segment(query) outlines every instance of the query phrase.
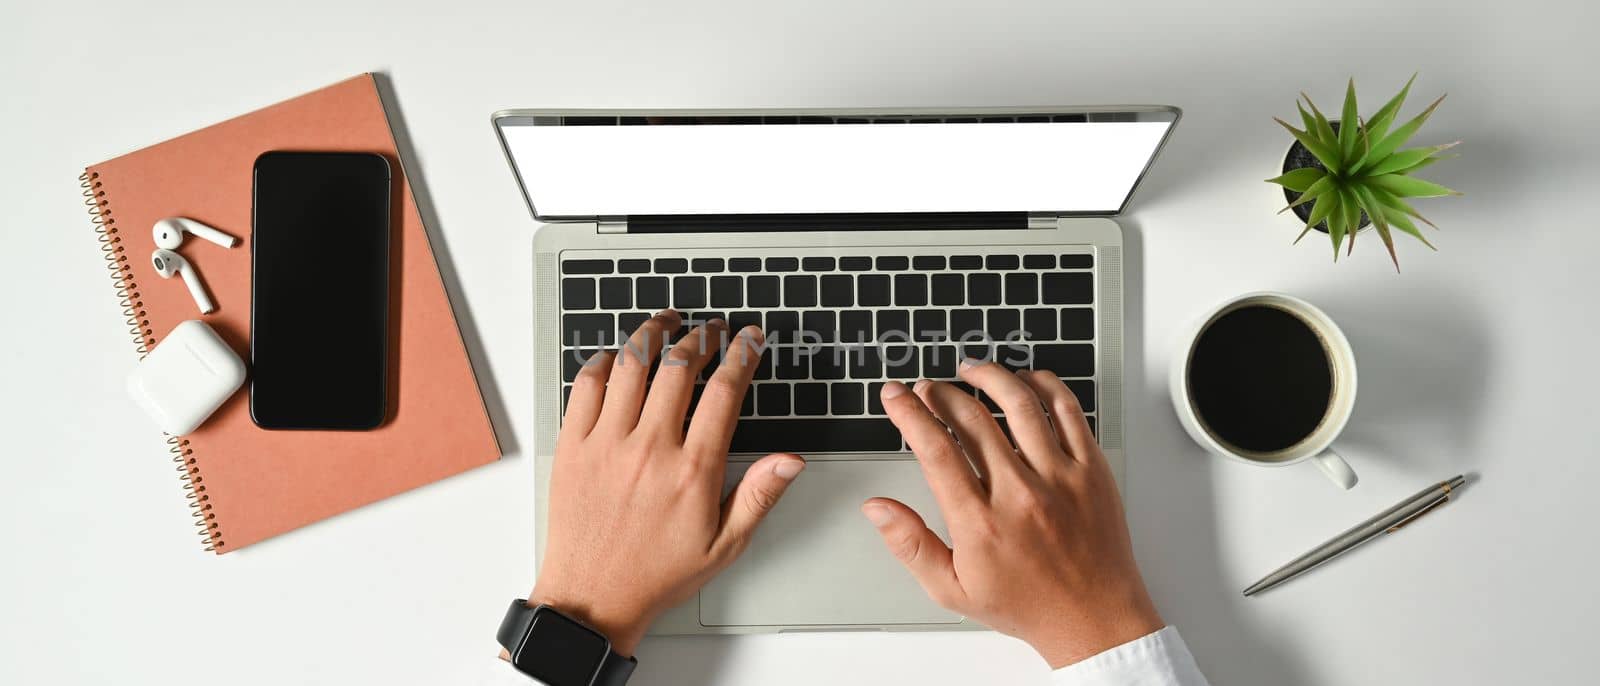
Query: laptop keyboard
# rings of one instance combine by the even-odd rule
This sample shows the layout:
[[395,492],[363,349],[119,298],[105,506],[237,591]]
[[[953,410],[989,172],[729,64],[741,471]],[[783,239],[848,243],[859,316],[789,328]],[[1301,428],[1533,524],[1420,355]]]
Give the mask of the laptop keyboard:
[[[887,380],[946,379],[983,401],[1004,425],[997,406],[982,393],[955,379],[957,366],[963,356],[992,361],[1011,368],[1050,369],[1076,393],[1095,428],[1097,370],[1094,259],[1092,254],[964,248],[935,252],[774,256],[731,251],[720,257],[701,249],[682,257],[615,251],[562,253],[560,283],[563,407],[583,360],[603,347],[615,347],[655,312],[671,306],[684,315],[685,325],[674,338],[687,334],[697,323],[720,317],[728,321],[731,332],[753,323],[765,329],[768,345],[744,402],[730,452],[899,452],[906,448],[877,400]],[[701,384],[715,369],[715,360],[701,377]]]

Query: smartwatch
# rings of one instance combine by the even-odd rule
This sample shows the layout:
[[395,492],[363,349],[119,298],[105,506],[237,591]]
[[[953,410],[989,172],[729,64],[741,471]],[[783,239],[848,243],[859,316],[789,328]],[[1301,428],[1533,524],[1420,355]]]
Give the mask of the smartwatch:
[[519,671],[549,686],[624,686],[638,662],[634,658],[621,656],[612,651],[609,639],[599,632],[547,605],[529,606],[525,599],[513,600],[497,633],[498,642],[509,652],[512,664]]

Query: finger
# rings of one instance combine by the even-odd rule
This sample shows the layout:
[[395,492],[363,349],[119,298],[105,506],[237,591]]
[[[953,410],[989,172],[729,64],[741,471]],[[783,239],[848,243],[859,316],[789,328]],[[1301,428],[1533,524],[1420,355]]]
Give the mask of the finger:
[[959,612],[964,603],[965,594],[956,575],[953,563],[953,552],[937,534],[927,527],[921,516],[906,505],[888,498],[871,498],[861,506],[861,511],[878,530],[891,554],[906,567],[932,600],[950,610]]
[[991,398],[1004,414],[1014,442],[1023,462],[1041,474],[1062,464],[1066,456],[1061,443],[1056,437],[1041,400],[1029,384],[999,365],[992,363],[970,363],[964,360],[958,372],[959,376]]
[[962,449],[917,396],[901,383],[891,381],[884,386],[880,394],[881,402],[889,418],[901,433],[916,456],[931,489],[947,517],[980,504],[984,501],[982,490],[971,465]]
[[944,382],[923,380],[917,383],[912,390],[939,420],[954,433],[959,444],[978,470],[980,478],[991,480],[998,474],[1001,478],[1014,478],[1020,467],[1013,446],[985,406],[970,394]]
[[685,445],[698,454],[726,456],[745,396],[748,392],[764,346],[764,336],[757,326],[749,326],[739,332],[729,345],[717,370],[706,383],[685,439]]
[[660,312],[642,324],[616,354],[600,421],[597,425],[621,433],[629,432],[637,425],[645,395],[650,370],[669,337],[681,324],[681,316],[674,310],[668,309]]
[[727,326],[723,320],[715,319],[697,327],[681,339],[664,355],[649,388],[639,425],[671,437],[674,442],[682,439],[685,419],[698,377],[722,345]]
[[713,556],[729,563],[746,548],[757,526],[776,505],[788,486],[805,467],[805,461],[797,455],[785,453],[767,455],[750,466],[739,483],[723,502],[720,531],[712,544]]
[[1025,381],[1029,384],[1048,407],[1057,437],[1071,458],[1079,462],[1085,462],[1104,459],[1084,416],[1080,402],[1075,395],[1054,373],[1047,370],[1037,370],[1022,374]]
[[[557,443],[584,439],[591,432],[600,415],[606,391],[606,386],[613,364],[613,352],[600,350],[585,360],[574,380],[566,404],[566,408]],[[578,354],[573,351],[566,351],[562,354]]]

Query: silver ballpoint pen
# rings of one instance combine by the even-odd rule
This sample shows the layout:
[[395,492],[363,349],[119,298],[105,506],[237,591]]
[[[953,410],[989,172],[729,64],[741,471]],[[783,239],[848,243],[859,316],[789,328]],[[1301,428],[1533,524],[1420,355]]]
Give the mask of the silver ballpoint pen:
[[1386,533],[1393,533],[1450,500],[1454,494],[1466,481],[1465,475],[1458,475],[1425,489],[1366,521],[1342,533],[1318,547],[1277,569],[1243,591],[1244,596],[1251,596],[1278,585]]

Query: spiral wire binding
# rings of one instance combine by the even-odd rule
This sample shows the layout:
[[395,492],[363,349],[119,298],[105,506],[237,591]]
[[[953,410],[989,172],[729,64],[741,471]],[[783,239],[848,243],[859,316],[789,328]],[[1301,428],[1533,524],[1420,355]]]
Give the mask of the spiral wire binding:
[[[86,170],[79,178],[88,211],[128,327],[129,334],[141,359],[155,346],[155,340],[140,293],[132,278],[132,271],[114,220],[111,215],[98,173]],[[168,435],[166,441],[184,488],[194,522],[205,551],[213,552],[224,546],[218,526],[188,441],[179,436]]]

